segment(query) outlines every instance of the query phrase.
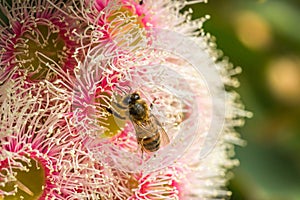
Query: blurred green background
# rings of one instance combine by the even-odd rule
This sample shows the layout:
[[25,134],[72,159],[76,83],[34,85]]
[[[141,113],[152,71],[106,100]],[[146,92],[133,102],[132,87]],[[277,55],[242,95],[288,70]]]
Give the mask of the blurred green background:
[[253,118],[247,120],[245,126],[238,129],[242,136],[247,142],[247,147],[236,147],[236,153],[241,163],[239,167],[233,170],[234,174],[229,186],[233,193],[232,200],[300,200],[300,68],[300,0],[209,0],[207,4],[199,4],[192,6],[194,10],[193,17],[197,18],[208,14],[212,17],[204,25],[204,29],[215,37],[218,46],[235,66],[241,66],[243,70],[242,74],[238,75],[241,85],[238,90],[247,109],[254,113]]

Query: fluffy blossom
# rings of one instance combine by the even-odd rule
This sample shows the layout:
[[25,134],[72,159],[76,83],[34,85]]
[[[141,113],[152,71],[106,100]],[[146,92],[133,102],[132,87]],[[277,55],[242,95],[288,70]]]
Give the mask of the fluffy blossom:
[[[60,173],[61,163],[60,156],[72,149],[72,145],[79,139],[75,132],[71,132],[64,118],[64,113],[68,113],[69,103],[56,100],[48,91],[45,83],[35,84],[30,85],[30,90],[21,88],[24,83],[24,76],[14,81],[8,81],[2,88],[6,93],[1,96],[3,99],[2,103],[3,107],[9,108],[9,111],[1,110],[1,135],[6,132],[6,135],[0,139],[0,147],[1,151],[0,156],[1,187],[0,194],[6,196],[15,195],[21,198],[37,197],[44,198],[62,198],[62,190],[59,184],[64,182]],[[31,184],[31,177],[38,176],[37,185]],[[19,87],[19,90],[14,89]]]
[[[93,156],[83,144],[84,139],[78,134],[77,129],[70,124],[67,113],[69,113],[71,107],[70,103],[54,96],[47,88],[51,86],[41,82],[38,84],[30,84],[31,91],[22,90],[21,84],[29,85],[29,83],[24,83],[25,76],[14,81],[7,81],[2,87],[6,93],[1,93],[1,102],[2,104],[0,134],[1,132],[0,147],[0,178],[1,182],[0,191],[0,195],[6,197],[15,196],[19,198],[58,199],[79,199],[86,198],[97,199],[102,198],[109,199],[114,196],[128,196],[127,191],[120,191],[118,184],[121,182],[121,172],[114,171],[104,164],[97,162]],[[9,112],[3,108],[10,108]],[[32,183],[32,176],[36,182]],[[20,88],[17,92],[14,88]]]
[[[0,198],[15,195],[21,198],[56,199],[221,199],[225,199],[231,195],[226,188],[228,170],[239,163],[233,159],[234,151],[234,144],[243,144],[234,128],[243,124],[243,118],[251,116],[240,103],[238,93],[225,90],[225,85],[232,87],[238,86],[238,82],[233,76],[240,72],[240,68],[235,68],[219,56],[210,37],[200,28],[207,17],[191,21],[191,10],[181,13],[181,9],[187,5],[202,1],[134,0],[80,0],[60,1],[40,0],[19,2],[13,0],[11,4],[1,1],[1,12],[7,18],[1,21],[0,94],[0,116],[1,120],[0,133]],[[153,126],[148,126],[143,133],[153,137],[158,133],[161,144],[159,150],[154,152],[145,151],[142,143],[138,143],[136,123],[132,119],[124,98],[134,92],[139,92],[142,104],[150,110],[145,119],[152,119]],[[40,177],[35,180],[38,185],[30,185],[31,177]]]
[[0,59],[1,71],[0,81],[3,82],[8,78],[12,78],[21,73],[27,76],[29,80],[36,81],[45,79],[50,80],[56,79],[59,74],[65,74],[72,73],[73,69],[76,64],[73,55],[78,45],[79,40],[73,32],[75,28],[82,29],[77,25],[76,27],[76,20],[70,15],[62,10],[70,3],[65,4],[61,1],[54,2],[55,6],[50,2],[46,0],[22,1],[13,1],[10,3],[4,0],[0,2],[0,12],[6,17],[0,23],[0,46],[2,51]]

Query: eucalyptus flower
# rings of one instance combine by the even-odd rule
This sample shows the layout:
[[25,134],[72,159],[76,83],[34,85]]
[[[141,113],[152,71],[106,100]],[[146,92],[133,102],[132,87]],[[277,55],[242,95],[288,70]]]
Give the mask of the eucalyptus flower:
[[[181,9],[190,4],[203,1],[129,0],[78,0],[66,1],[36,0],[32,3],[15,1],[10,4],[1,1],[1,11],[8,19],[1,21],[1,35],[0,46],[2,46],[0,80],[1,123],[0,130],[0,198],[16,195],[21,198],[60,199],[226,199],[232,194],[226,189],[228,170],[237,165],[238,161],[234,159],[234,145],[242,145],[243,142],[234,128],[243,125],[245,117],[250,117],[239,100],[239,95],[232,90],[239,85],[238,80],[234,76],[240,72],[242,68],[235,68],[227,61],[222,58],[211,37],[202,30],[202,25],[208,16],[191,21],[191,10],[181,13]],[[160,134],[160,149],[154,152],[145,151],[142,143],[138,143],[137,130],[128,107],[122,105],[125,96],[134,92],[138,92],[149,111],[147,118],[154,118],[158,130],[148,130],[149,137],[164,130],[170,142],[164,143]],[[29,184],[30,176],[38,176],[37,187]]]
[[[18,79],[6,81],[1,88],[1,124],[0,129],[1,133],[0,142],[0,195],[6,199],[14,196],[20,199],[25,198],[54,199],[64,199],[67,195],[64,191],[64,181],[63,177],[60,173],[60,169],[65,167],[60,157],[73,149],[73,144],[80,140],[77,133],[71,129],[65,116],[70,108],[70,104],[67,101],[63,102],[54,98],[54,96],[48,91],[45,83],[24,83],[25,77],[21,76]],[[24,84],[29,88],[25,89]]]
[[14,77],[21,73],[26,75],[30,81],[48,80],[52,80],[56,79],[58,74],[72,74],[73,69],[76,64],[75,59],[73,55],[76,49],[79,45],[79,40],[74,33],[75,27],[78,31],[81,29],[72,15],[67,13],[66,7],[70,3],[65,3],[59,0],[55,1],[39,0],[30,1],[30,0],[21,1],[13,0],[11,2],[3,0],[0,3],[0,10],[2,18],[0,22],[0,46],[1,50],[0,63],[0,82],[4,82],[6,79]]
[[[153,105],[151,113],[156,116],[170,137],[170,144],[163,146],[159,151],[152,154],[147,154],[142,157],[138,149],[134,129],[130,120],[124,124],[120,123],[118,117],[114,116],[113,127],[118,126],[119,131],[108,137],[103,134],[104,130],[97,132],[104,137],[88,140],[86,145],[95,155],[97,159],[108,164],[112,167],[130,173],[142,172],[145,176],[158,170],[162,170],[169,166],[176,165],[176,162],[188,163],[192,161],[197,165],[208,162],[199,170],[194,170],[196,178],[202,171],[207,171],[207,176],[203,175],[204,182],[208,182],[216,176],[219,184],[215,188],[211,187],[211,191],[203,183],[203,189],[201,193],[201,185],[193,191],[182,193],[187,199],[189,195],[199,198],[215,198],[228,196],[230,193],[222,189],[226,184],[227,180],[224,175],[229,169],[237,164],[231,157],[233,144],[243,144],[233,127],[244,125],[243,118],[252,116],[249,112],[245,111],[239,100],[239,96],[233,91],[225,91],[225,85],[233,88],[238,86],[238,81],[233,77],[240,72],[240,68],[235,68],[222,58],[209,34],[205,34],[201,27],[207,16],[197,20],[191,20],[191,10],[180,15],[179,11],[185,6],[193,2],[145,1],[141,7],[145,7],[152,11],[159,11],[160,15],[150,19],[152,25],[146,28],[142,25],[139,29],[142,36],[145,32],[146,40],[141,40],[137,43],[123,43],[124,39],[129,42],[133,32],[120,29],[126,33],[119,37],[110,37],[110,44],[101,45],[102,34],[98,39],[96,34],[90,34],[99,42],[92,47],[86,65],[95,69],[100,69],[102,74],[118,74],[111,84],[109,95],[102,96],[105,103],[91,104],[100,113],[94,116],[103,116],[101,122],[105,121],[110,115],[107,111],[113,101],[118,101],[126,94],[135,91],[139,91],[143,99],[147,102],[148,106]],[[123,23],[127,22],[123,16],[129,16],[127,10],[122,10],[123,2],[107,1],[99,6],[99,1],[96,11],[101,10],[99,14],[91,18],[96,30],[101,31],[99,24],[94,22],[105,22],[113,27],[114,23],[110,24],[108,13],[112,11],[118,11],[115,19],[122,19]],[[218,156],[222,155],[217,162],[209,162],[212,155]],[[134,19],[153,14],[153,12],[145,12],[144,15],[136,14]],[[117,62],[108,66],[102,62],[112,64],[109,60],[114,58]],[[112,127],[99,125],[109,131]],[[142,59],[133,59],[134,56],[142,56]],[[128,23],[136,23],[137,21],[128,20]],[[209,172],[211,168],[215,172]],[[108,49],[104,47],[115,47]],[[106,29],[107,33],[111,29]],[[225,167],[221,165],[227,163]]]

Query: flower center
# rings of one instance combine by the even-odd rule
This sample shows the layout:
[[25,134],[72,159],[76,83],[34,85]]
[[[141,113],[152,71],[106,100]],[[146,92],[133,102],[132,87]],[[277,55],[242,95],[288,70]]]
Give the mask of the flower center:
[[142,20],[144,16],[142,15],[137,15],[133,7],[129,6],[122,6],[108,17],[107,20],[109,24],[108,32],[109,32],[111,39],[117,42],[118,46],[124,47],[134,47],[140,43],[143,39],[145,36],[145,30],[144,25]]
[[132,191],[138,188],[139,184],[138,180],[132,175],[131,174],[127,181],[127,186],[130,190],[131,191]]
[[5,177],[12,175],[16,178],[13,180],[4,181],[4,185],[0,185],[0,190],[10,193],[15,190],[11,195],[7,195],[1,196],[0,194],[0,200],[30,199],[38,199],[42,194],[45,183],[44,170],[38,162],[31,158],[29,162],[20,161],[18,162],[22,167],[17,166],[12,168],[12,172],[5,168],[0,169],[0,175]]
[[47,25],[41,24],[37,24],[33,27],[25,31],[20,38],[18,38],[16,46],[16,59],[18,60],[20,68],[28,70],[29,75],[30,79],[35,80],[49,79],[55,73],[47,66],[47,62],[55,67],[55,63],[59,65],[63,64],[66,58],[65,48],[65,43],[63,39],[59,34],[59,28],[51,22],[49,21]]

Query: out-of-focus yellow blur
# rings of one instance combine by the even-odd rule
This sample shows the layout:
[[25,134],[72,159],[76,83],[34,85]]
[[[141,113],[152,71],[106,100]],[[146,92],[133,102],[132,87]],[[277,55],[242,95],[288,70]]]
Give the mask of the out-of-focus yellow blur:
[[267,72],[266,76],[268,82],[268,86],[271,92],[273,93],[274,97],[281,101],[280,103],[285,104],[291,105],[300,106],[300,61],[299,57],[291,58],[287,56],[285,57],[274,58],[267,66]]
[[253,12],[247,11],[242,11],[237,13],[236,12],[236,17],[234,22],[234,26],[235,32],[238,38],[243,45],[254,50],[256,50],[265,49],[269,47],[272,41],[272,34],[270,29],[270,25],[259,15]]

